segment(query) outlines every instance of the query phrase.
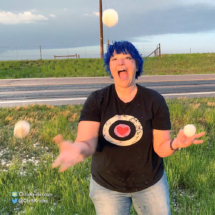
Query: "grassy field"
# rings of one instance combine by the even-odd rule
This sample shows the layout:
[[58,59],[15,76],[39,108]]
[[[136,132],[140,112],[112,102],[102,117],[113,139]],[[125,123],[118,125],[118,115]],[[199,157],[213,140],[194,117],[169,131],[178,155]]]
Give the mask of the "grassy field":
[[[77,131],[78,120],[83,105],[69,106],[54,106],[32,105],[31,106],[12,108],[0,108],[0,190],[1,195],[0,202],[0,214],[9,214],[44,215],[48,214],[75,215],[95,215],[94,207],[89,197],[89,191],[90,169],[91,157],[79,164],[60,174],[57,169],[51,169],[52,162],[56,159],[58,152],[58,147],[52,142],[52,138],[59,133],[63,134],[65,139],[75,140]],[[192,215],[215,215],[215,164],[214,160],[215,154],[215,98],[199,98],[197,99],[167,99],[167,103],[171,114],[172,130],[172,139],[176,135],[179,130],[189,123],[195,124],[197,128],[197,132],[206,131],[203,145],[194,145],[178,152],[171,156],[164,159],[166,171],[170,189],[171,209],[173,215],[183,215],[187,214]],[[36,203],[12,204],[11,192],[14,191],[28,193],[50,194],[48,197],[33,197],[39,200],[45,199],[49,203]],[[28,136],[24,140],[16,139],[13,135],[14,124],[20,119],[25,120],[31,123],[31,130]],[[131,214],[136,215],[136,213],[132,207]],[[21,197],[30,200],[30,197]]]
[[[0,79],[23,78],[33,78],[56,77],[93,77],[108,76],[103,66],[103,59],[67,59],[65,60],[48,60],[26,61],[0,61]],[[162,57],[153,57],[145,58],[144,71],[144,75],[163,75],[194,74],[210,74],[215,73],[215,53],[209,53],[207,54],[180,54],[162,55]]]

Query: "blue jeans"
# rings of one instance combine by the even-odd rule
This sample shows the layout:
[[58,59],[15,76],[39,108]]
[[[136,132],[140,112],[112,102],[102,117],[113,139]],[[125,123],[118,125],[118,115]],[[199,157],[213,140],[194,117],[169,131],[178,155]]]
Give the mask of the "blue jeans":
[[103,187],[93,180],[91,175],[90,188],[90,197],[94,204],[96,211],[97,215],[130,215],[130,209],[132,202],[134,208],[139,215],[169,215],[171,214],[170,210],[169,191],[166,173],[164,172],[163,176],[157,183],[150,187],[141,191],[134,192],[130,193],[123,193],[115,191],[110,190]]

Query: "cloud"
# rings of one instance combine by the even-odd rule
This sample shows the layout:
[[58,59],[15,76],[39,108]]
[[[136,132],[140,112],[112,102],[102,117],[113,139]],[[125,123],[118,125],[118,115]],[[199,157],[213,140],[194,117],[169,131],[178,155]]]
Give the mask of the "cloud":
[[99,12],[93,12],[94,15],[99,16]]
[[0,11],[0,24],[9,25],[18,24],[22,24],[35,23],[36,21],[47,20],[49,19],[42,15],[38,15],[32,14],[32,12],[27,11],[23,13],[15,14],[14,14],[11,12]]
[[64,8],[65,12],[67,9],[68,8]]
[[55,15],[51,14],[50,17],[57,17]]
[[[202,8],[203,0],[201,4],[190,5],[192,4],[171,5],[176,1],[171,4],[169,0],[169,4],[165,7],[161,5],[155,9],[146,11],[145,7],[150,8],[148,4],[152,1],[147,1],[137,0],[138,4],[129,3],[130,0],[125,0],[126,4],[121,5],[119,1],[110,0],[114,3],[108,7],[113,8],[119,13],[119,21],[117,25],[111,28],[104,26],[103,31],[105,43],[109,38],[110,41],[125,40],[135,42],[135,41],[139,42],[138,38],[149,39],[152,41],[156,39],[160,43],[159,38],[151,35],[172,35],[193,34],[203,32],[215,31],[215,6],[205,4]],[[4,25],[0,24],[0,40],[2,44],[9,46],[31,46],[35,44],[40,45],[66,47],[99,45],[99,19],[93,12],[99,11],[98,6],[94,1],[88,6],[83,8],[83,1],[68,1],[78,5],[73,6],[69,4],[67,5],[68,9],[67,11],[63,11],[64,7],[60,5],[56,8],[51,8],[48,4],[46,9],[41,0],[37,0],[38,8],[34,5],[28,7],[32,9],[37,8],[36,12],[30,12],[33,14],[44,14],[49,20],[34,21],[37,22],[48,23],[50,20],[50,24],[46,25],[33,24],[20,26],[15,24],[12,28],[11,25]],[[51,13],[56,15],[57,18],[60,9],[61,15],[60,19],[50,17]],[[3,11],[10,11],[18,15],[21,10],[20,8],[18,12],[15,12],[10,9]],[[152,0],[154,5],[159,0]],[[186,36],[183,41],[188,41]],[[23,11],[30,11],[29,8]],[[59,1],[53,1],[54,4]],[[79,22],[75,22],[74,20],[79,20]],[[167,0],[163,1],[167,4]],[[53,19],[56,23],[52,23]],[[200,36],[200,40],[204,40]],[[178,46],[178,41],[175,42]],[[71,11],[70,14],[66,12]],[[46,1],[43,0],[45,5]],[[182,0],[179,0],[177,4]],[[87,1],[91,0],[83,0]]]
[[[92,14],[86,13],[84,14],[84,16],[91,16],[92,17],[92,16],[99,16],[99,12],[93,12]],[[92,14],[93,14],[93,15]]]

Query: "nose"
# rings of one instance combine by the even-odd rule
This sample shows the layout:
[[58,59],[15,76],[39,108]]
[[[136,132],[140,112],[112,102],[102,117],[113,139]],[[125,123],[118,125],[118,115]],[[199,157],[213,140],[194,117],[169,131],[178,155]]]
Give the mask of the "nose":
[[123,58],[119,58],[118,60],[118,64],[123,65],[124,63],[124,59]]

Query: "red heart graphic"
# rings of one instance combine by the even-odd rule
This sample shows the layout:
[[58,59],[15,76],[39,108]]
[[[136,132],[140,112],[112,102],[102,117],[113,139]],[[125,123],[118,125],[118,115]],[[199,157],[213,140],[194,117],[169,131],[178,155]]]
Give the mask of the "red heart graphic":
[[122,136],[128,132],[129,128],[127,127],[118,126],[117,128],[117,132],[121,135],[122,135]]

